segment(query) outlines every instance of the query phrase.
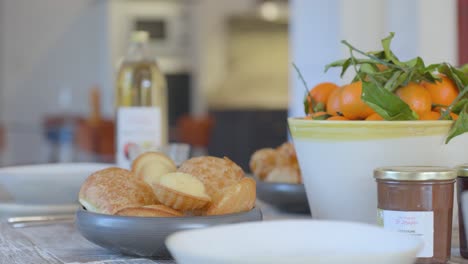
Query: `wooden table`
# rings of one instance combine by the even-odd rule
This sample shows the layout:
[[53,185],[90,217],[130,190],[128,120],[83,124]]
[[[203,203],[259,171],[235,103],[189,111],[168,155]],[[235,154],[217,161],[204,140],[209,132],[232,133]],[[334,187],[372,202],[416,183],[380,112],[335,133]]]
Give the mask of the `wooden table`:
[[[165,264],[170,264],[175,263],[171,260],[156,260],[124,256],[105,249],[95,245],[88,241],[79,234],[75,228],[73,223],[60,223],[20,228],[13,228],[5,222],[0,222],[0,264],[23,264],[27,263],[36,264],[68,264],[77,263],[100,264],[121,264],[125,263],[134,264],[152,264],[156,263]],[[264,220],[299,218],[309,218],[309,216],[288,214],[282,213],[259,201],[258,205],[262,210],[264,214]],[[449,263],[468,263],[468,261],[461,258],[457,247],[458,243],[458,232],[454,229],[453,244],[455,247],[452,251],[453,258]]]

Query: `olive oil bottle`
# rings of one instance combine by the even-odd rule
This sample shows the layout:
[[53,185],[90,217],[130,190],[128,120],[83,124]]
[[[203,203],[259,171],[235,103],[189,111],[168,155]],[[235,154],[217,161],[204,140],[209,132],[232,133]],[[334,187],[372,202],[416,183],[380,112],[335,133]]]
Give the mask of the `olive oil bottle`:
[[131,40],[127,53],[120,63],[116,83],[115,99],[116,109],[116,133],[117,139],[116,154],[116,158],[118,166],[124,168],[130,168],[132,160],[132,153],[139,152],[145,149],[157,149],[167,144],[168,140],[167,93],[167,87],[165,78],[158,66],[156,61],[149,53],[148,44],[149,36],[147,32],[143,31],[137,31],[132,33]]

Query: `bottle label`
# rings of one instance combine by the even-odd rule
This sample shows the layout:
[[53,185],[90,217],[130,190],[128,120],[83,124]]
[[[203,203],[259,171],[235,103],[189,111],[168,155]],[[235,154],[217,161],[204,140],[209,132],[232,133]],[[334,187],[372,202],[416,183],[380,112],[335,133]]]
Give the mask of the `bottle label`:
[[117,114],[117,165],[122,168],[130,169],[132,160],[138,155],[142,149],[158,148],[162,143],[161,110],[157,107],[119,107]]
[[428,258],[433,257],[434,251],[433,247],[434,243],[434,211],[395,211],[378,209],[377,224],[388,230],[407,234],[413,236],[419,237],[424,243],[424,247],[419,253],[417,257],[424,258]]

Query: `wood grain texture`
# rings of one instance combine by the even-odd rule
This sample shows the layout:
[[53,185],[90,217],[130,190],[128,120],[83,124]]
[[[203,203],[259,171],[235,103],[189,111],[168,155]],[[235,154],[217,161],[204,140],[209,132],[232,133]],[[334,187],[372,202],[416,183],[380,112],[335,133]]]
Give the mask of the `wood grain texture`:
[[[100,247],[89,242],[79,234],[74,225],[70,223],[53,224],[14,229],[5,222],[0,222],[0,264],[111,264],[172,264],[176,262],[169,260],[161,260],[131,257],[118,254]],[[285,214],[262,202],[258,201],[256,205],[262,209],[264,216],[264,220],[291,219],[309,219],[308,215]],[[453,235],[453,240],[452,259],[447,263],[456,264],[468,264],[468,260],[462,259],[459,254],[458,245],[458,230],[454,230]]]
[[155,260],[125,256],[118,254],[95,245],[89,242],[78,233],[73,224],[55,224],[15,229],[5,223],[0,223],[0,264],[24,264],[28,263],[35,264],[41,264],[45,263],[56,264],[84,263],[103,264],[119,264],[123,263],[138,264],[152,264],[156,263],[167,264],[175,263],[171,260]]

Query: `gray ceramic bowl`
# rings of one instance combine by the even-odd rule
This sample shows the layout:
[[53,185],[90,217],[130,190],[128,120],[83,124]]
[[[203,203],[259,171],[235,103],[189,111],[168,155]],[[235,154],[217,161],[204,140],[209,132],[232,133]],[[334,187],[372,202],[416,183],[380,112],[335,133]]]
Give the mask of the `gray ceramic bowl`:
[[302,184],[275,183],[262,181],[257,179],[257,197],[261,200],[285,212],[305,214],[310,214],[310,208],[308,203],[304,185]]
[[170,255],[165,245],[165,240],[167,236],[177,231],[227,224],[254,221],[261,221],[263,217],[260,209],[255,208],[248,212],[235,214],[215,216],[172,217],[168,218],[115,216],[95,213],[90,212],[83,209],[78,210],[76,216],[76,226],[80,233],[88,240],[102,247],[118,252],[129,255],[149,257],[170,258]]

